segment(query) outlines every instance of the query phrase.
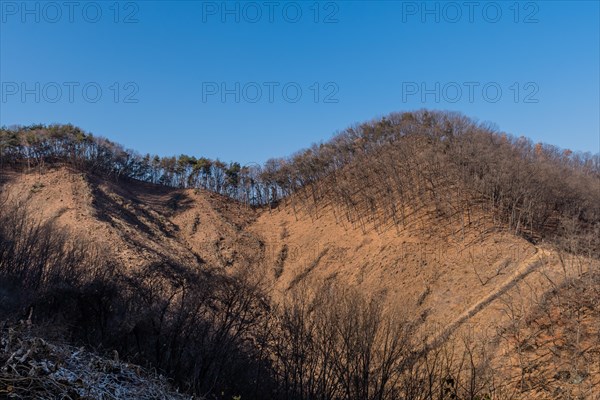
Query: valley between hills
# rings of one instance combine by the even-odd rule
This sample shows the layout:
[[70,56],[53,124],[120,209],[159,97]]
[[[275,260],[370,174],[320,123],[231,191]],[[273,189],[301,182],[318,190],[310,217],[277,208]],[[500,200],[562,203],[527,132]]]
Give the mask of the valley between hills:
[[[42,345],[11,354],[16,342],[66,343],[160,372],[168,379],[163,397],[329,399],[600,399],[599,229],[600,183],[597,156],[578,158],[570,152],[497,133],[460,115],[422,112],[396,114],[353,127],[328,142],[302,151],[287,159],[270,160],[259,172],[224,164],[222,186],[216,191],[209,181],[218,175],[215,161],[186,160],[182,179],[152,172],[115,171],[114,160],[98,168],[92,155],[103,142],[67,127],[40,127],[2,132],[0,263],[4,353],[0,358],[0,396],[47,398],[60,395],[45,383],[54,381],[74,398],[93,398],[78,389],[89,383],[57,376],[59,362],[43,371]],[[152,160],[132,153],[127,160]],[[106,398],[120,398],[107,390]],[[138,392],[136,398],[154,398]]]

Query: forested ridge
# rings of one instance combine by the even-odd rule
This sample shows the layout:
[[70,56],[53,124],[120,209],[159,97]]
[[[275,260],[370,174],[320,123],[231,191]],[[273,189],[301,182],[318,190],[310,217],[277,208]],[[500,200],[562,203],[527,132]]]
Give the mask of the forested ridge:
[[0,134],[0,164],[40,170],[59,163],[118,179],[132,179],[179,188],[203,188],[254,206],[273,204],[289,198],[294,208],[300,207],[317,216],[320,208],[331,205],[341,218],[363,228],[370,225],[378,229],[405,225],[416,208],[433,205],[435,213],[454,220],[462,227],[473,223],[481,213],[492,218],[493,222],[532,240],[543,238],[557,239],[564,230],[578,230],[588,250],[598,253],[598,222],[600,218],[600,163],[598,154],[578,153],[506,134],[456,113],[422,111],[398,113],[347,128],[325,143],[313,145],[287,158],[270,159],[263,165],[243,165],[187,155],[165,157],[138,154],[104,138],[97,137],[71,125],[38,125],[1,129]]

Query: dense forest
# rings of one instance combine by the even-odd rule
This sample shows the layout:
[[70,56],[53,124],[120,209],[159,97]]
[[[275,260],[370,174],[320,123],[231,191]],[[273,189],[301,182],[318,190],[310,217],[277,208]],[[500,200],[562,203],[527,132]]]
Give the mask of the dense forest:
[[203,188],[254,206],[275,204],[283,199],[290,199],[294,208],[300,207],[317,217],[321,207],[332,206],[339,217],[363,228],[370,225],[378,229],[406,225],[414,208],[434,204],[434,212],[455,220],[462,227],[475,223],[479,215],[493,216],[492,224],[506,228],[533,241],[542,239],[559,240],[563,231],[577,229],[581,240],[577,245],[597,254],[600,249],[598,242],[600,211],[597,195],[600,191],[600,155],[578,153],[508,135],[456,113],[423,111],[399,113],[348,128],[325,143],[316,144],[289,157],[269,160],[262,166],[256,164],[248,166],[186,155],[167,157],[138,154],[106,139],[94,136],[71,125],[32,126],[0,129],[0,165],[42,170],[48,166],[63,164],[119,179],[133,179],[180,188]]

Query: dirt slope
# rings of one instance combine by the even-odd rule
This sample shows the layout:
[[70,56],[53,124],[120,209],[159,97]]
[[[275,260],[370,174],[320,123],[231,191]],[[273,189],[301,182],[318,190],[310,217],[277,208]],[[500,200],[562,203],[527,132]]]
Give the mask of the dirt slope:
[[[264,262],[265,273],[272,281],[275,299],[282,298],[290,290],[318,285],[322,281],[334,279],[359,287],[362,291],[385,296],[388,305],[399,312],[421,320],[423,332],[429,334],[428,345],[440,345],[453,334],[461,344],[462,338],[471,338],[472,343],[486,343],[490,365],[498,374],[498,384],[507,384],[507,396],[518,399],[600,398],[600,369],[596,354],[600,354],[600,342],[598,338],[598,309],[589,305],[580,321],[578,301],[565,285],[584,292],[586,286],[576,283],[600,268],[599,262],[587,258],[560,253],[543,244],[535,245],[522,238],[503,231],[484,229],[480,226],[468,227],[464,231],[424,214],[422,224],[417,223],[399,230],[391,229],[380,231],[349,226],[336,218],[332,210],[325,210],[316,218],[284,205],[260,215],[250,230],[265,240],[267,257]],[[554,296],[568,299],[562,309],[546,299]],[[588,303],[598,304],[597,296]]]
[[531,243],[512,235],[500,232],[490,232],[483,235],[474,231],[466,231],[465,235],[448,232],[435,238],[428,229],[408,229],[377,232],[373,229],[366,232],[346,226],[336,221],[332,213],[325,212],[317,220],[305,215],[296,215],[289,209],[283,208],[269,213],[263,213],[251,229],[265,239],[272,267],[270,271],[277,293],[282,294],[304,280],[338,279],[359,286],[367,291],[384,295],[394,304],[402,304],[430,321],[446,324],[482,299],[500,288],[537,250]]
[[145,183],[128,181],[115,182],[84,174],[66,168],[50,169],[43,174],[35,173],[26,174],[4,171],[2,175],[4,182],[1,196],[27,202],[42,220],[53,219],[60,225],[72,230],[75,235],[82,235],[105,245],[126,268],[135,268],[152,262],[171,261],[188,265],[224,267],[250,265],[253,252],[239,253],[234,250],[234,243],[243,243],[247,249],[259,248],[258,240],[244,232],[243,228],[254,218],[254,212],[236,205],[230,200],[212,193],[173,189]]
[[[331,210],[324,210],[318,218],[301,212],[296,213],[286,204],[272,210],[254,211],[227,198],[209,192],[170,188],[144,183],[127,181],[115,182],[84,174],[65,168],[58,168],[42,173],[4,173],[4,194],[20,199],[27,199],[42,219],[52,219],[81,235],[106,244],[118,259],[129,268],[135,268],[150,262],[170,260],[188,265],[234,268],[257,268],[271,284],[274,298],[278,299],[300,284],[309,284],[333,278],[387,298],[389,304],[395,304],[429,322],[445,326],[458,320],[465,321],[492,305],[496,299],[539,267],[530,265],[542,255],[549,260],[553,258],[550,250],[541,251],[523,238],[493,229],[483,233],[480,227],[458,231],[452,226],[445,226],[443,220],[422,222],[397,230],[357,229],[337,219]],[[545,264],[544,270],[556,272],[560,264],[556,259]]]
[[252,268],[269,283],[275,302],[291,291],[333,279],[358,287],[366,292],[384,296],[388,305],[422,320],[426,328],[436,331],[433,342],[453,333],[470,330],[497,341],[496,328],[513,324],[515,303],[526,310],[535,308],[546,293],[564,283],[582,276],[598,263],[578,257],[568,257],[542,245],[535,245],[508,232],[475,226],[464,229],[445,223],[443,217],[433,217],[423,210],[414,219],[415,223],[400,229],[359,229],[339,220],[331,209],[322,209],[318,218],[283,204],[276,208],[256,211],[221,196],[203,191],[175,189],[144,183],[127,181],[116,182],[58,167],[41,174],[3,171],[0,175],[3,181],[0,199],[10,198],[28,201],[42,219],[54,219],[77,235],[83,235],[104,244],[125,267],[134,269],[151,262],[172,261],[200,268],[216,267],[231,270]]

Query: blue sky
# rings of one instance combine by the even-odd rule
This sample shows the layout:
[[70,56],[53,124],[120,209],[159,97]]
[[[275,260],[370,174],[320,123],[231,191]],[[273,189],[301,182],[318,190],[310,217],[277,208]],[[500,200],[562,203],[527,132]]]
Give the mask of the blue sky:
[[201,155],[246,163],[264,161],[270,157],[288,155],[299,149],[326,139],[349,125],[397,111],[425,108],[459,111],[478,120],[493,122],[503,131],[579,151],[600,152],[600,13],[599,2],[487,2],[367,2],[220,2],[99,2],[22,2],[2,1],[0,39],[0,124],[71,123],[145,153]]

